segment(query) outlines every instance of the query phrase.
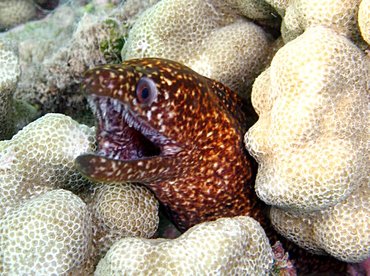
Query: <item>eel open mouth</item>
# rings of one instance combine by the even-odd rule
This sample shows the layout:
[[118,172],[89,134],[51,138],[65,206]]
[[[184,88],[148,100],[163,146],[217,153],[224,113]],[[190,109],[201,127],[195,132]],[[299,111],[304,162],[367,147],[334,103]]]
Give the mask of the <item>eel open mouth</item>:
[[177,144],[159,133],[145,122],[134,116],[127,106],[116,99],[105,96],[98,96],[93,94],[88,97],[89,104],[93,112],[98,119],[97,132],[97,150],[95,154],[110,159],[123,161],[126,160],[134,160],[156,156],[171,155],[180,151],[181,149]]

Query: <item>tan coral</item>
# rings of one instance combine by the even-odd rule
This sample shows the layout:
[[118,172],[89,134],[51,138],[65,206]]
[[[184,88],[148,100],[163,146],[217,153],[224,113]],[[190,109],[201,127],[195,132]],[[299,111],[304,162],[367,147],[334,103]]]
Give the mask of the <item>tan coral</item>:
[[231,5],[227,5],[222,1],[209,1],[193,0],[186,3],[179,1],[164,0],[145,11],[137,20],[130,32],[126,43],[122,51],[122,58],[127,59],[143,57],[158,57],[170,59],[183,63],[203,75],[220,81],[227,85],[231,88],[243,93],[257,75],[265,66],[271,42],[267,35],[261,28],[241,17],[240,12],[233,9]]
[[364,183],[345,200],[338,204],[325,210],[304,216],[300,215],[292,214],[276,208],[271,208],[271,220],[276,229],[284,236],[294,241],[299,245],[315,253],[327,253],[345,262],[360,262],[370,257],[370,204],[369,200],[370,196],[370,187],[368,183]]
[[55,190],[27,201],[21,206],[13,210],[0,220],[0,273],[3,275],[65,275],[78,269],[86,260],[91,242],[92,229],[87,207],[80,198],[68,191],[62,190]]
[[266,275],[271,268],[273,258],[272,251],[267,238],[261,226],[256,221],[249,217],[236,217],[234,218],[222,218],[215,221],[202,223],[195,226],[178,238],[173,240],[159,239],[154,240],[131,238],[123,239],[114,244],[103,259],[99,263],[94,275],[121,275],[125,274],[136,275],[148,275],[148,273],[162,275],[166,274],[177,275],[193,275],[216,274],[221,275],[225,274],[236,275]]
[[94,130],[84,125],[80,125],[67,116],[60,114],[48,114],[27,126],[13,137],[12,140],[0,141],[0,217],[4,215],[10,208],[16,206],[24,200],[53,189],[60,188],[64,188],[77,189],[86,184],[87,180],[85,180],[75,168],[74,161],[75,157],[94,148]]
[[358,24],[363,38],[370,46],[370,0],[362,0],[359,7],[358,16]]
[[328,1],[314,0],[293,0],[289,2],[282,24],[282,35],[285,42],[292,40],[304,32],[307,28],[317,26],[323,26],[331,28],[341,34],[342,34],[355,41],[359,41],[360,37],[357,25],[357,18],[358,8],[361,0],[332,0]]
[[246,147],[256,159],[259,165],[255,188],[259,197],[268,204],[287,209],[303,212],[325,209],[345,199],[364,179],[368,179],[369,155],[369,119],[369,112],[368,108],[369,98],[368,82],[370,72],[365,54],[349,40],[330,29],[322,27],[309,28],[305,33],[279,50],[273,59],[271,67],[256,80],[252,94],[252,101],[260,119],[247,133],[245,137]]
[[19,24],[24,23],[28,21],[36,16],[36,7],[32,0],[0,0],[0,30],[11,28]]
[[155,233],[158,227],[159,219],[158,213],[159,203],[151,192],[141,185],[129,183],[119,183],[115,184],[97,184],[92,187],[86,199],[89,208],[93,217],[94,226],[94,242],[97,251],[94,253],[99,257],[103,256],[116,240],[126,237],[132,237],[151,238]]

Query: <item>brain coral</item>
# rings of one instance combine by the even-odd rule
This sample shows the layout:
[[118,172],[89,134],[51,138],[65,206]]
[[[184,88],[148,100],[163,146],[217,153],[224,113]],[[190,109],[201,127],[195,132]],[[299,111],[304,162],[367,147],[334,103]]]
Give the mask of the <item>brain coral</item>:
[[61,275],[67,273],[71,273],[81,265],[83,264],[88,254],[92,232],[91,219],[88,214],[88,210],[86,205],[80,198],[68,191],[60,189],[48,192],[38,197],[28,200],[21,206],[6,214],[0,221],[0,273],[3,275]]
[[19,132],[10,140],[0,141],[0,218],[11,207],[15,206],[23,200],[52,189],[68,187],[76,189],[82,185],[86,184],[86,180],[75,170],[74,163],[75,157],[94,148],[94,130],[84,125],[80,125],[67,116],[60,114],[47,114],[29,125]]
[[370,46],[370,0],[362,0],[360,6],[359,5],[358,20],[358,24],[363,38]]
[[233,4],[226,5],[223,1],[214,0],[210,1],[194,0],[185,2],[178,0],[163,0],[142,13],[130,31],[127,41],[122,50],[122,58],[127,59],[145,57],[158,57],[170,59],[183,63],[199,73],[208,77],[221,81],[233,89],[242,92],[248,87],[256,76],[265,66],[271,42],[267,35],[260,27],[239,16],[243,12],[234,8],[241,1],[230,0]]
[[286,9],[282,24],[282,28],[281,32],[285,42],[292,40],[304,32],[308,27],[319,26],[323,26],[331,28],[339,33],[347,36],[357,42],[361,37],[358,30],[357,23],[357,16],[359,5],[361,0],[331,0],[327,1],[315,0],[291,0]]
[[2,0],[0,3],[0,30],[2,30],[13,27],[17,25],[28,21],[36,16],[36,7],[32,0]]
[[95,275],[121,275],[125,274],[136,275],[146,275],[150,274],[163,275],[197,275],[212,274],[249,275],[253,274],[262,275],[268,273],[271,268],[273,259],[272,251],[267,238],[261,226],[256,221],[249,217],[237,217],[233,218],[222,218],[215,221],[202,223],[191,228],[181,236],[175,240],[157,239],[146,239],[130,238],[122,239],[113,245],[104,258],[98,263]]
[[277,208],[271,208],[271,220],[276,229],[283,235],[289,239],[294,241],[299,245],[315,253],[323,254],[327,253],[345,262],[360,262],[370,257],[370,204],[369,200],[370,196],[370,187],[368,183],[364,183],[345,200],[332,207],[325,210],[306,215],[300,215],[289,213]]
[[279,50],[272,60],[271,67],[258,77],[253,87],[252,102],[259,116],[258,122],[250,128],[245,137],[246,147],[259,164],[255,188],[259,197],[268,204],[287,209],[298,211],[311,211],[323,209],[334,205],[344,199],[366,179],[368,180],[369,156],[369,108],[369,94],[368,81],[370,77],[367,56],[349,40],[330,29],[321,26],[309,29],[302,35]]
[[157,200],[151,192],[143,186],[125,183],[113,184],[96,185],[92,186],[86,199],[93,218],[94,235],[93,239],[97,250],[96,255],[102,257],[115,241],[124,237],[134,237],[151,238],[155,233],[158,227],[159,220],[158,211],[159,205]]

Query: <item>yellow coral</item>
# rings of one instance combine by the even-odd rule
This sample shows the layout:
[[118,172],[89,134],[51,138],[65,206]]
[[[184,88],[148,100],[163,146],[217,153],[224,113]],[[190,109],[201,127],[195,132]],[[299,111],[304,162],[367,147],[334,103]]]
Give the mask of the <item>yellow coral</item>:
[[362,0],[359,8],[358,17],[358,24],[363,38],[370,46],[370,0]]
[[21,206],[13,210],[0,220],[0,273],[3,275],[61,275],[69,272],[70,273],[82,265],[88,256],[88,251],[91,245],[91,237],[92,233],[91,220],[88,214],[88,210],[86,206],[80,198],[68,191],[62,190],[54,190],[27,201]]
[[214,274],[221,275],[225,274],[236,275],[266,275],[272,267],[272,250],[265,234],[258,222],[249,217],[242,217],[222,218],[215,221],[202,223],[195,226],[178,238],[173,240],[159,239],[150,240],[146,239],[129,238],[123,239],[114,244],[97,266],[96,275],[121,275],[125,274],[136,275],[146,275],[150,274],[161,275],[167,274],[176,275],[195,275]]
[[32,123],[19,132],[10,140],[0,142],[0,217],[4,214],[11,208],[19,204],[24,200],[53,189],[66,187],[76,189],[88,182],[76,171],[74,163],[75,157],[94,148],[94,130],[84,125],[80,125],[67,116],[60,114],[48,114]]
[[261,74],[254,84],[252,95],[252,101],[260,120],[246,133],[245,142],[248,150],[255,157],[259,164],[255,188],[259,197],[268,204],[275,205],[282,208],[305,212],[324,209],[345,199],[368,175],[369,150],[368,146],[369,136],[368,82],[370,75],[366,55],[349,40],[330,29],[321,26],[309,29],[302,35],[279,50],[272,61],[270,69]]
[[241,11],[234,10],[232,6],[219,1],[211,1],[193,0],[185,3],[181,1],[163,0],[147,10],[139,17],[130,32],[126,43],[122,51],[122,58],[127,59],[145,57],[158,57],[170,59],[183,63],[203,75],[220,81],[232,88],[242,93],[264,67],[269,53],[270,41],[266,33],[260,27],[239,16]]
[[276,208],[271,208],[271,220],[276,229],[284,236],[294,241],[299,245],[315,253],[327,253],[345,262],[360,262],[370,257],[370,204],[369,200],[370,196],[370,188],[366,182],[355,191],[344,201],[334,206],[322,211],[307,215],[299,215],[286,212]]
[[357,16],[359,4],[361,0],[332,0],[328,1],[314,0],[293,0],[288,3],[282,25],[282,35],[285,42],[292,40],[304,32],[307,28],[317,26],[323,26],[331,28],[337,32],[357,41],[361,38],[360,37],[357,25]]
[[94,253],[100,257],[103,256],[115,241],[124,237],[134,237],[151,238],[155,233],[158,227],[159,219],[158,213],[159,203],[151,192],[143,186],[139,185],[123,183],[117,184],[100,184],[94,185],[88,195],[85,199],[88,203],[89,208],[93,217],[94,225],[94,237],[93,237],[97,252]]

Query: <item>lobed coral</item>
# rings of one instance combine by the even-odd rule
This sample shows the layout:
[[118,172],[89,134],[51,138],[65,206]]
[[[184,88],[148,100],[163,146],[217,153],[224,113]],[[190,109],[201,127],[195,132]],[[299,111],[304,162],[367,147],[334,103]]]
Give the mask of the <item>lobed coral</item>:
[[361,34],[364,40],[370,45],[370,1],[368,0],[362,0],[359,7],[358,16],[358,23]]
[[346,36],[356,42],[360,43],[361,39],[357,24],[357,16],[359,5],[361,0],[333,0],[327,1],[313,0],[294,0],[289,2],[286,8],[281,28],[281,32],[285,42],[291,41],[304,32],[307,28],[317,26],[324,26],[330,28],[339,33]]
[[135,275],[160,274],[167,273],[175,275],[226,274],[236,275],[241,274],[249,275],[253,274],[260,275],[268,273],[272,266],[273,254],[267,238],[260,224],[249,217],[222,218],[215,221],[202,223],[192,227],[180,237],[174,240],[158,239],[144,239],[130,238],[122,239],[113,245],[106,255],[99,263],[95,272],[96,275],[130,274]]
[[[15,270],[16,253],[20,245],[6,245],[8,251],[15,250],[12,259],[6,262],[7,271],[23,271],[48,274],[43,272],[46,267],[52,266],[59,271],[64,271],[66,261],[70,268],[87,273],[107,250],[115,240],[129,236],[150,238],[158,228],[158,203],[154,196],[144,187],[120,183],[120,186],[108,185],[94,185],[82,177],[76,169],[73,161],[79,154],[94,149],[94,130],[84,125],[79,124],[67,116],[60,114],[47,114],[24,128],[10,140],[0,141],[0,207],[0,225],[7,225],[6,220],[16,229],[23,230],[22,225],[18,221],[30,221],[29,229],[33,238],[32,243],[34,252],[43,252],[41,244],[55,252],[53,248],[55,242],[42,228],[44,224],[36,219],[47,220],[49,215],[55,216],[62,221],[46,221],[48,229],[55,229],[65,224],[75,231],[74,220],[81,216],[90,221],[89,228],[90,232],[88,242],[81,243],[90,248],[83,258],[87,261],[77,266],[82,257],[74,259],[72,255],[68,255],[69,260],[46,254],[47,259],[41,268],[35,261],[35,267],[26,261],[25,265]],[[73,208],[76,196],[72,196],[69,192],[57,190],[61,188],[70,189],[79,194],[87,203],[80,216],[70,215],[64,204],[70,200],[69,207]],[[24,255],[19,255],[19,258],[32,260],[30,251],[24,251]],[[22,235],[7,233],[4,237],[10,236],[14,238],[18,237],[28,239]],[[48,204],[50,198],[60,197],[63,202],[50,199],[54,207]],[[35,214],[35,221],[25,216]],[[73,247],[73,252],[80,252],[80,247]],[[35,230],[31,224],[42,225]],[[46,207],[36,207],[45,203]],[[56,207],[59,213],[52,212]],[[45,211],[48,207],[52,211]],[[50,236],[56,237],[52,232]],[[68,239],[63,241],[69,243]]]
[[65,115],[57,114],[48,114],[28,125],[14,136],[11,140],[0,141],[0,217],[7,213],[8,210],[18,205],[24,200],[54,189],[61,188],[77,189],[88,182],[77,172],[74,166],[74,158],[80,154],[93,148],[94,138],[93,129],[84,125],[80,125]]
[[118,183],[116,184],[98,184],[91,186],[84,200],[88,203],[88,207],[92,216],[94,233],[93,240],[96,250],[95,254],[97,259],[102,257],[112,245],[116,241],[124,237],[132,237],[151,238],[155,233],[158,227],[159,221],[158,211],[159,207],[159,203],[151,192],[142,186],[125,183]]
[[246,134],[245,141],[247,148],[259,165],[255,188],[259,197],[268,204],[289,210],[307,212],[324,209],[334,205],[343,200],[367,178],[369,151],[368,144],[369,114],[368,105],[369,99],[368,88],[369,70],[367,56],[349,40],[330,29],[321,26],[309,29],[302,35],[279,50],[272,60],[271,67],[258,77],[253,87],[252,98],[253,105],[260,119]]
[[61,275],[67,273],[71,273],[76,270],[85,263],[91,244],[91,238],[92,232],[91,221],[86,204],[80,198],[68,191],[60,189],[48,192],[38,197],[28,200],[22,205],[8,212],[4,217],[0,219],[0,273],[6,275]]
[[233,89],[245,94],[246,90],[257,75],[265,66],[271,42],[267,34],[260,27],[240,16],[244,12],[235,8],[241,8],[238,1],[232,1],[227,5],[222,1],[206,1],[196,0],[188,1],[185,6],[184,1],[177,1],[163,0],[145,11],[136,21],[129,33],[127,41],[122,50],[122,59],[127,59],[145,57],[157,57],[171,59],[183,63],[203,75],[220,81]]
[[370,257],[370,238],[369,234],[370,224],[370,218],[369,214],[370,206],[369,200],[370,196],[370,187],[367,182],[360,187],[344,200],[336,205],[325,210],[305,215],[299,215],[287,212],[277,208],[272,208],[270,213],[272,222],[275,227],[282,235],[295,242],[302,247],[316,254],[329,254],[340,260],[351,263],[356,262],[360,262]]

